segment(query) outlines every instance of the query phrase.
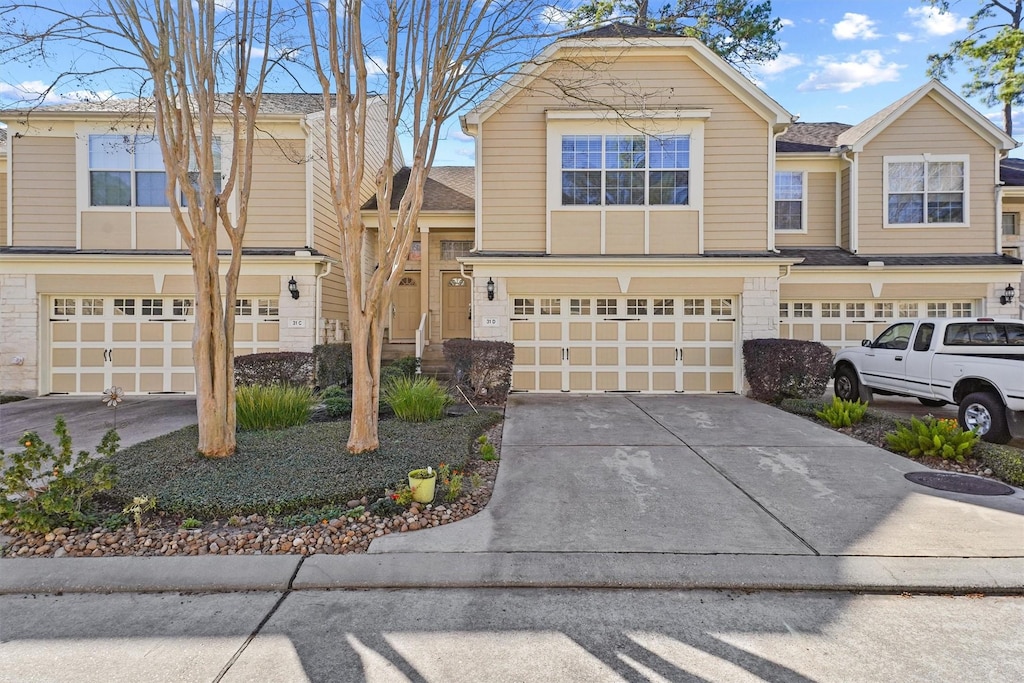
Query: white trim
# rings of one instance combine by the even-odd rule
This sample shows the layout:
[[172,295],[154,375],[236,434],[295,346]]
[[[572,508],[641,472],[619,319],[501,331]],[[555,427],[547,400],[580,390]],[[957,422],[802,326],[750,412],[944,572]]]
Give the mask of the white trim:
[[[314,206],[314,159],[312,132],[303,118],[300,125],[306,134],[304,144],[306,162],[305,167],[305,188],[306,248],[316,248],[315,241]],[[317,334],[319,334],[319,317],[317,317]]]
[[[808,172],[803,170],[777,169],[771,176],[773,188],[772,193],[773,198],[771,203],[772,207],[771,223],[773,234],[789,235],[804,234],[808,234]],[[779,173],[796,173],[800,175],[801,181],[801,227],[797,230],[786,229],[780,230],[775,223],[775,206],[779,199],[774,196],[777,189],[775,178]],[[792,200],[781,200],[782,201],[794,201]]]
[[849,229],[849,245],[851,253],[858,254],[859,244],[859,159],[856,152],[851,152],[851,157],[849,175],[849,198],[850,206]]
[[[883,156],[882,161],[882,203],[883,229],[919,229],[968,228],[971,224],[970,204],[969,199],[971,189],[970,184],[970,155],[937,155],[925,153],[917,155],[901,155]],[[889,215],[888,202],[890,193],[889,186],[888,166],[893,163],[925,163],[925,171],[924,175],[926,186],[922,194],[924,198],[923,213],[926,221],[921,223],[889,223]],[[963,164],[963,221],[955,223],[941,222],[927,222],[927,197],[929,193],[927,186],[928,172],[928,164],[933,162],[940,163],[950,162]]]
[[[475,186],[474,235],[475,246],[477,250],[483,250],[483,175],[483,142],[484,134],[482,126],[476,126],[475,131],[475,155],[474,164]],[[550,240],[546,249],[550,253]],[[547,230],[550,231],[550,225]]]

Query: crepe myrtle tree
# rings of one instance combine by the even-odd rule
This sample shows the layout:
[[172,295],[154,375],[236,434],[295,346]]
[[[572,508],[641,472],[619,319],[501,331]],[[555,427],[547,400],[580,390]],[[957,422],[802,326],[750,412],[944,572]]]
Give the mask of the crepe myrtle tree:
[[[501,79],[530,56],[545,4],[528,0],[386,0],[365,4],[359,0],[305,0],[312,66],[322,89],[325,111],[322,146],[340,238],[342,261],[347,292],[353,364],[353,400],[348,452],[359,453],[377,450],[381,354],[386,316],[416,233],[425,182],[449,119],[498,85]],[[384,147],[383,164],[368,166],[367,116],[372,107],[386,120],[384,139],[375,142]],[[400,135],[411,149],[408,183],[396,210],[392,211],[393,180]],[[361,217],[364,181],[376,193],[378,229],[371,235]],[[365,278],[361,261],[364,243],[368,236],[374,239],[378,267]]]
[[[152,136],[159,144],[166,172],[166,199],[177,230],[190,253],[196,294],[193,344],[199,430],[197,451],[209,457],[226,457],[236,452],[236,422],[233,372],[234,314],[252,178],[252,163],[258,113],[269,69],[287,53],[272,49],[271,41],[280,25],[272,0],[235,0],[229,4],[216,0],[163,0],[152,2],[129,0],[95,0],[89,3],[10,3],[0,11],[0,56],[12,60],[49,60],[55,55],[66,61],[56,81],[38,97],[41,103],[60,84],[97,82],[122,84],[122,93],[132,92],[132,99],[110,97],[111,108],[137,116],[136,125],[152,130]],[[217,235],[223,231],[232,247],[225,268],[217,251]],[[221,135],[230,136],[225,158],[218,163]],[[60,40],[68,49],[51,55],[51,48]],[[237,211],[228,211],[231,196]]]

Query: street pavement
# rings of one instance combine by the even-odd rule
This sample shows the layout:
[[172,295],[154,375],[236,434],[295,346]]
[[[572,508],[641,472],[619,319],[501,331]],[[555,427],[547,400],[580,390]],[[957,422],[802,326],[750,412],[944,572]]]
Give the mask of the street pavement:
[[902,476],[923,467],[792,415],[738,396],[513,395],[506,411],[501,465],[492,500],[482,513],[453,525],[377,538],[366,555],[0,560],[0,680],[338,680],[722,680],[1020,680],[1019,634],[1024,623],[1024,491],[998,497],[947,493],[912,484]]

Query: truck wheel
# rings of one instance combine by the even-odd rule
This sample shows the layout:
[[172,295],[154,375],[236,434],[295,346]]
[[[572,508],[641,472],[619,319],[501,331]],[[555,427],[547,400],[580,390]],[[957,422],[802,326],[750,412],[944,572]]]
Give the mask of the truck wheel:
[[857,401],[860,397],[860,384],[855,371],[848,366],[845,365],[836,371],[834,382],[834,393],[838,398],[848,401]]
[[997,395],[986,392],[976,392],[970,394],[963,399],[959,406],[959,421],[962,429],[975,429],[984,441],[1002,444],[1007,443],[1011,439],[1005,415],[1005,408],[1001,400]]
[[943,400],[923,398],[916,399],[923,405],[927,407],[939,407],[943,406],[947,404],[947,402]]

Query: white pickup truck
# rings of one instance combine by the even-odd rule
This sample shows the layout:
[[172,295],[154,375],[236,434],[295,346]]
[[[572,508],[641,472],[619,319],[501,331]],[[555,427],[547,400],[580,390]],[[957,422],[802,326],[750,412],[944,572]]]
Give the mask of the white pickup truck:
[[925,406],[958,405],[960,425],[965,429],[974,429],[987,441],[1004,444],[1013,436],[1024,434],[1024,321],[1017,319],[991,318],[924,318],[895,321],[873,341],[864,339],[861,346],[841,350],[834,356],[833,371],[835,395],[845,400],[871,400],[872,393],[915,397]]

